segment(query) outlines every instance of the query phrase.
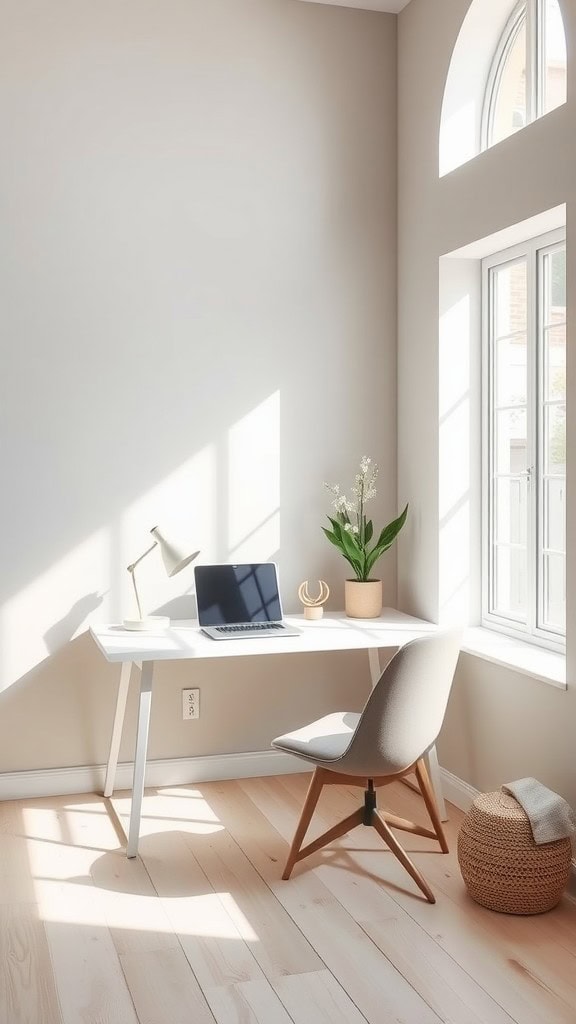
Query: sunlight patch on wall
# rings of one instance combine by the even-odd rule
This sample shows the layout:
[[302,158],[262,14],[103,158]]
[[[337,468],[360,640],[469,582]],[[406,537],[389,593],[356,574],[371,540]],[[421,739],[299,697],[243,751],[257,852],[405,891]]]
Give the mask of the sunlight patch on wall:
[[439,540],[439,560],[440,564],[439,597],[440,621],[445,623],[460,622],[468,624],[469,616],[470,544],[471,543],[469,498],[441,525]]
[[100,529],[6,602],[1,611],[2,653],[0,691],[5,689],[84,630],[88,617],[97,609],[102,609],[109,586],[110,538],[108,529]]
[[[200,549],[199,561],[253,560],[261,562],[277,555],[280,541],[280,392],[275,392],[235,423],[228,432],[211,442],[130,504],[119,517],[91,535],[4,604],[0,611],[0,693],[86,630],[90,621],[117,621],[136,614],[135,601],[127,565],[141,555],[153,542],[149,531],[155,526],[191,552]],[[171,579],[166,575],[159,552],[153,551],[135,570],[144,615],[159,610],[176,618],[189,618],[196,612],[193,600],[193,564]]]
[[444,258],[440,260],[439,383],[439,569],[438,592],[439,621],[443,623],[468,623],[476,614],[478,599],[476,589],[479,585],[479,553],[474,550],[479,544],[479,495],[478,464],[481,435],[479,421],[480,374],[479,351],[479,300],[480,278],[477,262]]
[[238,561],[263,561],[269,559],[278,551],[280,539],[280,393],[278,390],[231,427],[228,433],[228,540],[229,558]]
[[[128,564],[143,553],[152,542],[150,531],[155,526],[190,551],[200,549],[199,560],[210,561],[217,546],[219,492],[217,446],[213,443],[206,446],[133,502],[122,514],[120,530],[119,574],[121,595],[122,616],[134,615],[136,611],[129,574],[125,571]],[[179,574],[171,579],[165,573],[159,552],[154,551],[135,570],[144,615],[193,589],[193,565],[188,566]]]
[[469,332],[470,312],[470,296],[464,296],[441,317],[440,336],[440,359],[441,369],[439,385],[440,441],[439,460],[439,515],[441,522],[469,490],[469,468],[470,433],[469,426],[469,388],[470,368],[469,347],[466,340]]
[[442,118],[440,140],[440,176],[444,175],[471,159],[478,151],[479,113],[473,102],[460,101],[458,108]]

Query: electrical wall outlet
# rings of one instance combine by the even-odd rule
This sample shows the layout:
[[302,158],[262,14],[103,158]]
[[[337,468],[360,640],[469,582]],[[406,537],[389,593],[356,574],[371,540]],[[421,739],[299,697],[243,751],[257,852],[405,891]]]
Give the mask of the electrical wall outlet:
[[199,719],[200,715],[200,690],[196,688],[194,689],[182,689],[182,710],[183,720]]

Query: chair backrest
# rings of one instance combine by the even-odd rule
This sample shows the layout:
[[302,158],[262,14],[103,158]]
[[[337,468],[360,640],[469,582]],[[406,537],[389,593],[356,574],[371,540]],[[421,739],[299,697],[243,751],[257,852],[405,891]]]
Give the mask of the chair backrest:
[[434,743],[441,729],[459,654],[461,630],[450,630],[419,638],[404,645],[388,664],[367,701],[348,749],[339,762],[338,770],[360,775],[374,776],[391,774],[402,771],[420,758]]

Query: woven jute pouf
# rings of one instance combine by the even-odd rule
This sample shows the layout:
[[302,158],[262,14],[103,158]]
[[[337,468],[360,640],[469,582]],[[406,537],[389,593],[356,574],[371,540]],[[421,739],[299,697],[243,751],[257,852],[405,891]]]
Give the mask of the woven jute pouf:
[[571,843],[569,837],[538,846],[534,841],[528,817],[518,802],[510,795],[501,791],[478,795],[462,823],[458,838],[458,858],[463,879],[472,898],[480,904],[492,910],[512,914],[537,914],[550,910],[558,903],[568,882],[571,866]]

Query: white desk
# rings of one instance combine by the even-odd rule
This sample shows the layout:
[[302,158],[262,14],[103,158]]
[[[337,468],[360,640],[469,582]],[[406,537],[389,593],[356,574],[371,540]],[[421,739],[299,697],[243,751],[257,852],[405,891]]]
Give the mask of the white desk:
[[[163,660],[198,660],[247,656],[273,656],[300,653],[367,650],[373,686],[380,676],[379,649],[397,649],[410,640],[434,631],[433,625],[392,609],[385,609],[379,619],[365,620],[350,619],[341,613],[326,613],[322,620],[310,621],[298,616],[288,616],[286,620],[302,629],[302,635],[289,637],[246,638],[234,640],[215,641],[202,634],[195,623],[176,623],[167,631],[129,632],[115,625],[92,626],[90,632],[107,661],[121,663],[120,680],[105,783],[104,796],[110,796],[113,790],[132,664],[140,668],[140,693],[131,809],[127,851],[128,858],[137,855],[146,762],[154,663]],[[428,764],[442,819],[446,819],[436,752],[434,748],[428,753]]]

